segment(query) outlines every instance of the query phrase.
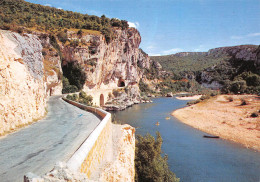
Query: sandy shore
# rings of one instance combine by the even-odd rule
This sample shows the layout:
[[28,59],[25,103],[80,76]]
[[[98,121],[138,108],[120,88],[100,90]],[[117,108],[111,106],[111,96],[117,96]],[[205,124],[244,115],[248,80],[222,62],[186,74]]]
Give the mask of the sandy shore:
[[181,97],[176,97],[176,99],[183,100],[195,100],[199,99],[202,95],[193,95],[195,96]]
[[[260,151],[260,116],[255,118],[251,117],[252,113],[260,110],[260,97],[251,95],[232,95],[233,101],[229,102],[226,98],[230,96],[221,95],[192,106],[186,107],[172,112],[172,115],[179,119],[181,121],[193,127],[208,133],[219,136],[224,139],[232,140],[232,141],[240,143],[250,148]],[[241,97],[248,101],[248,105],[241,106]]]

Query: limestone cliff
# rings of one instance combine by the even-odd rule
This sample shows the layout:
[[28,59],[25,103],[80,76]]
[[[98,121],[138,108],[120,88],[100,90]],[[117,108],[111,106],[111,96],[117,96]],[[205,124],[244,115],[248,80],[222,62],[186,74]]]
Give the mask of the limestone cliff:
[[[115,28],[113,29],[114,39],[108,44],[106,43],[104,35],[97,32],[92,34],[84,33],[80,36],[78,35],[76,31],[67,31],[69,42],[78,41],[78,45],[72,44],[61,44],[63,56],[63,66],[70,62],[78,62],[84,69],[87,79],[83,89],[94,97],[94,104],[99,105],[104,105],[109,99],[109,95],[113,94],[113,89],[117,89],[120,87],[130,87],[130,90],[134,91],[129,94],[126,92],[131,103],[135,103],[140,102],[140,97],[138,87],[136,92],[135,86],[138,85],[139,80],[144,77],[143,73],[145,68],[149,69],[151,62],[149,56],[144,54],[139,48],[139,45],[141,41],[141,37],[138,31],[132,27],[125,30]],[[100,97],[102,93],[104,96],[104,103],[100,103]],[[134,98],[130,96],[134,94]]]
[[217,58],[218,57],[225,55],[226,59],[215,65],[206,69],[197,77],[200,83],[204,86],[208,88],[218,89],[223,87],[223,80],[232,80],[236,76],[244,72],[251,72],[255,73],[260,74],[259,69],[260,71],[260,61],[259,57],[260,53],[260,47],[253,45],[239,45],[241,46],[223,47],[217,48],[209,50],[207,54]]
[[101,173],[100,177],[98,181],[117,181],[134,182],[135,170],[135,166],[134,162],[135,156],[135,129],[132,127],[128,125],[113,125],[114,130],[113,135],[118,135],[117,137],[113,136],[113,141],[114,157],[112,162],[106,164],[105,167]]
[[[38,118],[43,116],[45,112],[46,100],[50,89],[55,87],[50,85],[57,83],[55,86],[61,86],[61,83],[58,78],[56,72],[52,74],[46,74],[46,70],[50,73],[53,72],[52,68],[47,68],[46,64],[51,65],[50,60],[44,60],[42,53],[44,48],[42,40],[37,35],[27,34],[20,35],[20,34],[9,31],[0,30],[0,101],[1,99],[0,108],[0,135],[13,130],[19,127],[27,124]],[[56,93],[60,93],[59,89],[54,89]],[[57,62],[57,60],[53,60],[53,62]]]

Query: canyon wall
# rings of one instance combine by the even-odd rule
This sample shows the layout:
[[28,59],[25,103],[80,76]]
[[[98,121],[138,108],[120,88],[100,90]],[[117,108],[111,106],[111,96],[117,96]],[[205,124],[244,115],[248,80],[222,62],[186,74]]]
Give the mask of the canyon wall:
[[[223,61],[219,63],[214,66],[208,68],[201,72],[200,79],[200,83],[205,87],[215,89],[219,89],[223,87],[223,82],[223,78],[232,80],[232,78],[244,72],[251,72],[255,73],[260,74],[259,69],[260,71],[260,46],[252,45],[241,45],[239,46],[223,47],[212,49],[211,49],[206,53],[210,56],[217,58],[221,56],[225,56],[227,57],[223,59]],[[216,79],[216,75],[220,75],[223,77],[222,79]]]
[[[40,39],[38,35],[24,34],[23,35],[9,31],[0,30],[0,101],[1,99],[0,108],[0,136],[27,124],[41,117],[46,113],[45,109],[47,96],[50,95],[50,89],[53,89],[54,93],[58,94],[61,93],[61,83],[56,73],[51,67],[47,68],[46,64],[51,65],[55,62],[55,64],[59,65],[59,59],[55,60],[51,63],[51,59],[46,61],[42,54],[45,45],[49,44]],[[56,69],[60,71],[60,66]]]
[[[113,29],[114,37],[109,44],[106,41],[104,35],[97,32],[91,34],[82,32],[84,33],[79,36],[77,32],[68,30],[67,32],[68,38],[70,42],[75,41],[79,43],[77,45],[71,44],[60,44],[63,56],[63,66],[71,62],[76,62],[82,66],[87,76],[86,82],[83,90],[94,97],[93,103],[97,105],[104,105],[109,99],[109,95],[113,94],[113,89],[126,86],[132,91],[128,95],[128,100],[133,103],[140,102],[140,98],[138,86],[139,80],[144,77],[144,69],[149,69],[151,62],[149,56],[144,53],[139,48],[141,37],[138,31],[132,27],[124,30],[116,28]],[[100,104],[100,99],[102,93],[105,102]]]

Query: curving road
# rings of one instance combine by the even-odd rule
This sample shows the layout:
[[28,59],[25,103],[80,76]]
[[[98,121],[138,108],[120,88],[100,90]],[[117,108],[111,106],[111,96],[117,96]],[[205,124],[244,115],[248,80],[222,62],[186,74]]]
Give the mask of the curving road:
[[71,156],[99,123],[100,119],[94,115],[69,104],[62,100],[60,96],[52,96],[48,102],[48,112],[47,117],[19,131],[0,139],[0,182],[22,182],[25,173],[32,172],[38,175],[42,175],[51,170],[57,161],[67,161]]

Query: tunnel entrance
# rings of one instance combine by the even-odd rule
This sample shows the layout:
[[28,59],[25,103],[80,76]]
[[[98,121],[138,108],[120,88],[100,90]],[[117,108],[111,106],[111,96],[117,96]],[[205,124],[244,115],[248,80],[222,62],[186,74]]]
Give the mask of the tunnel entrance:
[[118,80],[118,87],[125,87],[125,80],[121,78]]
[[102,93],[100,96],[100,105],[101,107],[104,106],[104,95]]

